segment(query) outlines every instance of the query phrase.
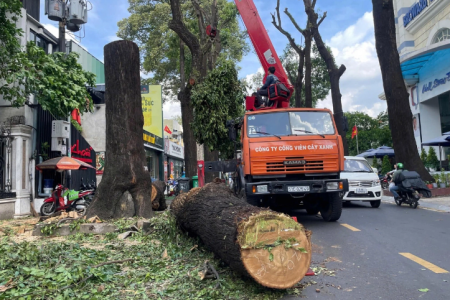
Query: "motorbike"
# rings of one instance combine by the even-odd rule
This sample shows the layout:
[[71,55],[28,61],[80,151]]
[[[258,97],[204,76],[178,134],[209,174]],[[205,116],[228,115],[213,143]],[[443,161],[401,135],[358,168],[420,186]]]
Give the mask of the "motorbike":
[[168,196],[174,196],[172,195],[178,196],[179,192],[178,180],[174,180],[170,179],[168,183]]
[[419,192],[413,188],[403,188],[403,187],[399,189],[398,193],[400,197],[400,199],[395,199],[396,204],[400,207],[403,203],[408,204],[413,208],[416,209],[419,204],[420,196]]
[[392,178],[391,178],[390,174],[387,174],[381,178],[380,181],[381,186],[383,190],[387,190],[389,188],[389,184]]
[[95,188],[90,185],[86,186],[82,182],[82,188],[80,191],[70,190],[62,185],[58,184],[50,197],[44,200],[44,202],[40,209],[41,215],[48,216],[53,214],[58,211],[65,210],[73,210],[79,213],[84,214],[87,208],[91,202],[93,196],[95,192]]

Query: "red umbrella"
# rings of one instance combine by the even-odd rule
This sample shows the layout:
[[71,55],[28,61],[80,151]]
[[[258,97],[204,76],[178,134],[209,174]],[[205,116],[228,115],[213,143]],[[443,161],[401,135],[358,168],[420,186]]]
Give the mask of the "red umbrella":
[[55,170],[80,170],[78,169],[84,170],[89,168],[94,169],[96,168],[86,163],[71,157],[63,156],[64,157],[59,157],[47,160],[37,165],[36,164],[36,169],[41,171],[42,170],[46,170],[50,169]]

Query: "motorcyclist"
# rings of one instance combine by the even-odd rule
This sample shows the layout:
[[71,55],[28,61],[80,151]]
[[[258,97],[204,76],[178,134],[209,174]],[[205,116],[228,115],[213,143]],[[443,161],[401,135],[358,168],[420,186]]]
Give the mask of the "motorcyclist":
[[404,170],[404,168],[403,163],[398,162],[396,166],[397,166],[396,170],[393,175],[392,178],[391,183],[393,183],[396,185],[391,185],[389,189],[390,192],[394,195],[394,199],[396,199],[396,200],[400,198],[399,194],[397,192],[399,189],[399,187],[397,183],[396,183],[398,179],[399,174],[403,172]]

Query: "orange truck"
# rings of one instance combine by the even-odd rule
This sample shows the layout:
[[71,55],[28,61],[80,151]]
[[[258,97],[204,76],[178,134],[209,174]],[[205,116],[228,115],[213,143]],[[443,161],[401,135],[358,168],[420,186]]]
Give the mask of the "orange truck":
[[246,198],[248,203],[258,206],[277,206],[283,208],[305,208],[309,214],[316,214],[320,211],[322,218],[326,221],[335,221],[339,219],[342,211],[342,202],[340,194],[348,190],[348,181],[340,178],[340,173],[344,168],[344,152],[341,137],[338,133],[331,112],[326,109],[284,108],[259,111],[248,111],[243,118],[236,121],[227,121],[230,139],[235,141],[240,130],[241,147],[236,160],[228,162],[206,162],[206,168],[212,171],[234,172],[233,185],[236,194]]

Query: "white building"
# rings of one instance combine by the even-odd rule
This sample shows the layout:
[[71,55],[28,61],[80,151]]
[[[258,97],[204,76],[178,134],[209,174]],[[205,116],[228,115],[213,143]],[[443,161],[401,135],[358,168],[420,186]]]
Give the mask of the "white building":
[[[402,71],[410,98],[409,104],[412,112],[415,126],[414,131],[418,150],[421,151],[422,143],[439,137],[444,133],[450,131],[450,0],[394,0],[394,7],[396,23],[396,36]],[[450,153],[450,148],[444,148],[441,155],[443,161]],[[384,94],[379,97],[384,100]],[[439,155],[437,146],[436,151]]]

